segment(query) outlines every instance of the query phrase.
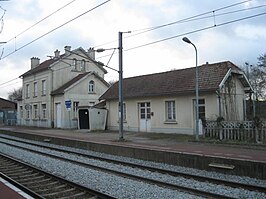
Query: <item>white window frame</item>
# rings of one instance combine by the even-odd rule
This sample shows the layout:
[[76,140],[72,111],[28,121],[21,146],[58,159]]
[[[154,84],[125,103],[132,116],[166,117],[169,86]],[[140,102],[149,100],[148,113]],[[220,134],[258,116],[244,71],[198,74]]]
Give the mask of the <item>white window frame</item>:
[[34,89],[33,93],[33,97],[37,97],[38,86],[37,82],[34,82],[33,86],[34,85],[33,87]]
[[78,118],[78,110],[79,102],[77,101],[73,101],[73,118],[76,119]]
[[46,94],[46,80],[42,80],[42,95],[45,96]]
[[33,106],[33,117],[34,119],[38,119],[38,106],[39,105],[35,104]]
[[47,119],[47,104],[42,104],[41,107],[42,105],[41,109],[42,107],[42,119]]
[[80,70],[83,72],[87,71],[85,69],[86,63],[84,59],[82,61],[81,59],[80,66]]
[[26,84],[25,97],[27,98],[31,97],[29,96],[30,92],[30,84]]
[[77,71],[77,59],[75,58],[73,58],[72,63],[72,69],[73,71]]
[[92,80],[90,80],[88,84],[88,93],[95,93],[95,82]]
[[176,121],[176,108],[175,101],[173,100],[167,100],[169,101],[165,101],[165,109],[166,117],[166,121]]

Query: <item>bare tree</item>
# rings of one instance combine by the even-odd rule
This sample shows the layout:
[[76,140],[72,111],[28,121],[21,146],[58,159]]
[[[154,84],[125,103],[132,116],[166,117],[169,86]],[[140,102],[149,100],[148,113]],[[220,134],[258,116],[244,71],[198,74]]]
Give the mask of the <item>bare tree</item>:
[[8,100],[15,102],[16,102],[20,99],[22,99],[22,88],[17,88],[19,89],[14,89],[14,90],[8,93]]

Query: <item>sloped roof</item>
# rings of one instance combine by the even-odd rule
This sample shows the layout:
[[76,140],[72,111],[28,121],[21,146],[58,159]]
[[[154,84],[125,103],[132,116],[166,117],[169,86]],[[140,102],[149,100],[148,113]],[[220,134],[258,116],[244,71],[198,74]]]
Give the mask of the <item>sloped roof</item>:
[[[36,74],[43,71],[48,70],[51,65],[56,62],[62,59],[66,56],[66,54],[62,54],[57,58],[50,59],[45,61],[41,63],[37,66],[21,75],[21,77],[25,77],[31,75]],[[74,54],[77,54],[76,51],[80,50],[83,54],[95,64],[106,74],[108,72],[103,68],[102,64],[90,58],[86,53],[86,51],[82,48],[80,47],[76,49],[71,51],[73,55]]]
[[91,72],[85,72],[87,73],[80,74],[75,77],[63,85],[57,89],[51,92],[51,95],[57,95],[64,94],[65,90],[66,89],[81,79],[90,73]]
[[64,94],[66,89],[80,80],[84,77],[90,74],[95,76],[96,77],[101,81],[108,87],[109,85],[105,80],[96,73],[94,72],[85,72],[87,73],[83,73],[78,75],[63,85],[57,89],[51,92],[51,95],[60,95]]
[[[127,78],[123,79],[123,98],[129,98],[157,96],[182,95],[195,92],[195,67],[189,68],[153,74]],[[236,70],[240,71],[240,69],[232,63],[229,61],[211,64],[205,64],[198,67],[199,71],[199,92],[212,92],[218,89],[220,84],[230,68]],[[100,98],[100,100],[110,100],[118,98],[118,81],[113,86],[108,89]]]

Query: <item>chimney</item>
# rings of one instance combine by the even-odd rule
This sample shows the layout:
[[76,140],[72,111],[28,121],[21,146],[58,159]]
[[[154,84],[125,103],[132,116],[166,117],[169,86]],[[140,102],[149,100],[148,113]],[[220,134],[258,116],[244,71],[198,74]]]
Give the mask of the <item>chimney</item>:
[[207,67],[209,64],[209,62],[206,62]]
[[71,50],[71,46],[66,46],[64,47],[65,51],[65,55],[69,55]]
[[32,69],[39,65],[40,63],[40,59],[37,57],[32,57],[31,60],[31,69]]
[[60,56],[60,51],[57,49],[58,50],[54,51],[54,56],[55,58],[59,58]]
[[95,52],[94,48],[89,48],[88,51],[88,55],[91,59],[95,60]]

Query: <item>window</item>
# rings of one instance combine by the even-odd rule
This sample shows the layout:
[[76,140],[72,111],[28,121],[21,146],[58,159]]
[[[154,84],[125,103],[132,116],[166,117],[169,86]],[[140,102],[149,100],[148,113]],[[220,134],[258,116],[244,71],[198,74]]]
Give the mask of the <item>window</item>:
[[30,119],[30,110],[29,108],[26,112],[26,119]]
[[95,91],[95,87],[94,82],[92,79],[89,83],[88,88],[88,92],[90,93],[94,93]]
[[22,120],[23,116],[23,106],[20,106],[20,117]]
[[46,104],[42,104],[42,119],[46,119],[47,117],[46,111],[47,112],[46,108]]
[[75,119],[78,118],[78,110],[79,102],[75,102],[74,100],[73,105],[73,111],[74,115],[73,116]]
[[77,69],[77,60],[74,58],[72,62],[72,70],[76,71]]
[[42,94],[43,96],[46,95],[46,80],[42,80]]
[[205,119],[205,99],[199,99],[199,119]]
[[85,72],[85,60],[83,60],[85,59],[81,60],[81,64],[80,69],[82,72]]
[[175,101],[167,101],[165,102],[166,106],[166,120],[169,121],[175,121],[176,119]]
[[[126,105],[127,104],[123,103],[123,121],[127,120],[126,119]],[[120,114],[121,110],[120,112],[120,106],[119,108],[118,106],[119,112]],[[118,105],[119,106],[119,102]],[[120,118],[119,117],[119,119],[120,119]]]
[[34,119],[37,119],[38,117],[38,106],[37,105],[33,105],[33,109],[34,113],[33,111],[34,117]]
[[28,83],[26,86],[25,96],[26,95],[25,97],[27,98],[31,97],[29,96],[30,90],[30,85]]
[[37,95],[37,82],[34,82],[34,91],[33,96],[36,97]]

